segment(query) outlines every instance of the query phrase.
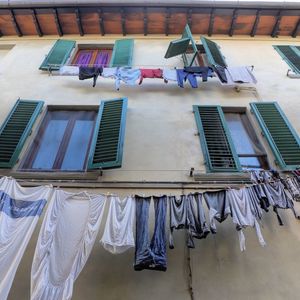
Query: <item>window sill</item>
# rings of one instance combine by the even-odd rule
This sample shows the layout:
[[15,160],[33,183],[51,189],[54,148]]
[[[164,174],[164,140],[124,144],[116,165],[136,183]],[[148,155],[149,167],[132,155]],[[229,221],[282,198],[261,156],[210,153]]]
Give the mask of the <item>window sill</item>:
[[220,185],[225,185],[223,186],[230,185],[230,186],[234,185],[251,183],[250,173],[246,172],[234,173],[199,173],[195,172],[193,176],[193,177],[195,181],[200,182],[206,185],[210,184],[215,185],[215,184]]
[[27,172],[15,171],[7,169],[2,169],[4,170],[0,170],[0,176],[11,176],[17,179],[25,179],[44,180],[89,180],[96,181],[100,175],[100,171],[77,172]]

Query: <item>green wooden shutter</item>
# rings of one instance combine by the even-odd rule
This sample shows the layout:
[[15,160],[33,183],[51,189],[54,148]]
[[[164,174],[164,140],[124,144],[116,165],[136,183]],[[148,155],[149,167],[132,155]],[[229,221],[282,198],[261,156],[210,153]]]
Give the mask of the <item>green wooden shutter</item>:
[[166,53],[164,57],[165,58],[170,58],[178,55],[183,54],[187,51],[190,41],[190,38],[182,38],[184,39],[180,39],[172,41],[171,41],[169,45]]
[[[165,57],[166,58],[175,57],[173,56],[182,55],[183,57],[184,65],[186,66],[190,66],[193,64],[194,60],[197,56],[198,50],[197,46],[194,40],[190,29],[188,23],[185,27],[184,31],[183,31],[181,39],[171,41],[166,52]],[[186,53],[190,44],[190,42],[193,49],[193,55],[191,60],[189,61],[186,55]]]
[[240,163],[226,123],[225,117],[221,107],[219,106],[200,106],[194,105],[193,109],[200,137],[201,146],[205,157],[205,161],[208,171],[213,172],[237,172],[241,171]]
[[89,158],[88,168],[91,169],[101,168],[102,169],[117,168],[121,167],[122,163],[123,146],[125,134],[125,129],[127,105],[127,98],[120,98],[117,99],[102,101],[100,106],[95,128]]
[[110,63],[110,67],[131,66],[132,66],[132,61],[134,44],[134,40],[132,39],[124,39],[120,40],[116,40],[113,49],[113,51]]
[[18,100],[4,122],[0,129],[0,168],[12,168],[17,161],[20,153],[28,136],[30,133],[36,119],[42,108],[44,101]]
[[283,46],[273,46],[274,48],[281,56],[291,68],[294,72],[299,74],[300,72],[300,47],[285,45],[281,45]]
[[300,166],[300,142],[299,137],[289,122],[287,118],[276,102],[256,102],[250,104],[253,112],[255,115],[262,129],[263,133],[269,144],[271,149],[273,152],[276,159],[276,163],[283,169],[287,170],[290,169],[294,169]]
[[225,61],[225,59],[220,50],[220,47],[214,42],[204,37],[201,37],[201,41],[206,53],[207,57],[208,60],[211,65],[221,66],[223,67],[227,67],[227,65]]
[[65,64],[71,53],[76,44],[76,42],[71,40],[57,40],[56,42],[42,63],[39,69],[42,70],[50,70],[48,69],[55,70],[59,70],[60,66],[64,64]]

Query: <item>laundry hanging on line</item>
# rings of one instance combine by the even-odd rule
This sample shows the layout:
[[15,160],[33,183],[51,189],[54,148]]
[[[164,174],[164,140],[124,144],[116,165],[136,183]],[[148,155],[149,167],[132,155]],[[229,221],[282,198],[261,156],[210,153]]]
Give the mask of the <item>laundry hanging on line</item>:
[[29,188],[22,188],[14,179],[6,177],[0,178],[0,299],[3,300],[7,299],[10,289],[18,267],[27,246],[48,199],[51,193],[52,189],[50,186],[44,186]]
[[202,78],[202,82],[207,82],[209,77],[217,77],[222,85],[227,85],[229,86],[239,84],[256,84],[257,81],[249,67],[228,67],[226,68],[218,66],[207,67],[207,66],[200,67],[200,66],[185,67],[182,69],[172,69],[166,68],[160,69],[156,69],[121,67],[103,68],[103,72],[97,72],[101,67],[77,66],[62,66],[59,71],[59,75],[79,76],[79,80],[83,80],[93,78],[93,88],[99,75],[104,78],[111,78],[115,80],[115,86],[116,90],[119,90],[122,82],[126,85],[134,86],[142,84],[144,78],[157,79],[164,79],[165,84],[171,81],[177,82],[177,85],[182,88],[184,87],[184,82],[189,81],[191,88],[198,88],[198,83],[197,79],[198,77]]

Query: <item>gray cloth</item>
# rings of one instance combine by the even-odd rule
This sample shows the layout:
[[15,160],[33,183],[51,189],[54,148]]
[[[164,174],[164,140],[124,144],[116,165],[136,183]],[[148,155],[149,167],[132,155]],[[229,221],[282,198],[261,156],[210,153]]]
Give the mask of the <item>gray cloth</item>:
[[257,81],[249,67],[243,66],[241,67],[227,67],[227,69],[226,76],[230,78],[232,82],[237,83],[247,83],[256,84],[257,82]]
[[212,233],[217,233],[215,221],[216,220],[221,223],[222,222],[226,219],[229,214],[231,213],[229,203],[226,197],[226,192],[224,191],[218,191],[216,192],[208,192],[204,193],[204,198],[209,209],[209,211],[210,229]]
[[294,201],[300,201],[300,187],[298,182],[296,178],[286,178],[285,181],[285,185],[288,190],[290,193]]
[[169,244],[169,248],[172,249],[174,248],[174,240],[173,235],[174,229],[187,229],[187,239],[186,243],[189,248],[195,248],[195,246],[193,238],[199,238],[197,239],[205,238],[209,232],[205,217],[204,210],[202,203],[202,194],[190,194],[187,196],[182,194],[178,199],[174,196],[169,196],[170,210],[170,225]]
[[261,204],[261,202],[255,190],[254,186],[246,188],[246,191],[248,194],[250,202],[251,210],[255,217],[259,219],[262,219],[262,213],[263,215]]
[[226,192],[226,196],[230,205],[230,207],[232,218],[238,232],[240,247],[241,251],[246,250],[245,241],[245,237],[243,232],[243,228],[249,227],[253,227],[255,228],[258,239],[261,246],[265,246],[266,244],[264,240],[257,220],[253,212],[253,209],[251,205],[251,200],[248,192],[245,187],[244,189],[236,190],[231,189]]

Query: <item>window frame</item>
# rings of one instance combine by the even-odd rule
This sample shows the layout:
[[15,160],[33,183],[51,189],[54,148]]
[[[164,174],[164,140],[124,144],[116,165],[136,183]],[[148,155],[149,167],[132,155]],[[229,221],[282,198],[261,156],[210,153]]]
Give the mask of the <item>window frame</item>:
[[[82,173],[87,173],[88,169],[88,160],[91,146],[93,138],[93,134],[95,129],[98,111],[99,109],[99,105],[48,105],[45,110],[36,130],[36,134],[34,135],[27,148],[25,153],[22,155],[20,163],[18,167],[17,166],[17,171],[21,173],[33,173],[31,174],[44,173],[48,174],[51,173],[62,174],[71,173],[75,174]],[[45,119],[49,117],[48,112],[51,111],[72,111],[76,112],[85,111],[95,111],[95,117],[93,127],[91,131],[91,134],[87,149],[85,158],[84,167],[82,170],[74,170],[44,169],[39,169],[27,168],[26,165],[32,165],[38,151],[38,146],[36,143],[38,136],[42,136],[47,128],[44,124],[48,121]]]
[[[109,67],[110,63],[112,59],[112,55],[114,46],[114,43],[102,44],[94,44],[96,43],[90,44],[81,44],[83,43],[77,44],[76,42],[76,45],[74,49],[72,54],[66,64],[66,65],[71,66],[80,66],[76,64],[75,65],[75,61],[78,56],[80,50],[89,50],[93,51],[100,50],[110,50],[111,52],[108,63],[107,64],[105,67]],[[88,64],[88,66],[92,67],[95,65],[93,64]],[[95,57],[94,60],[96,59]]]

